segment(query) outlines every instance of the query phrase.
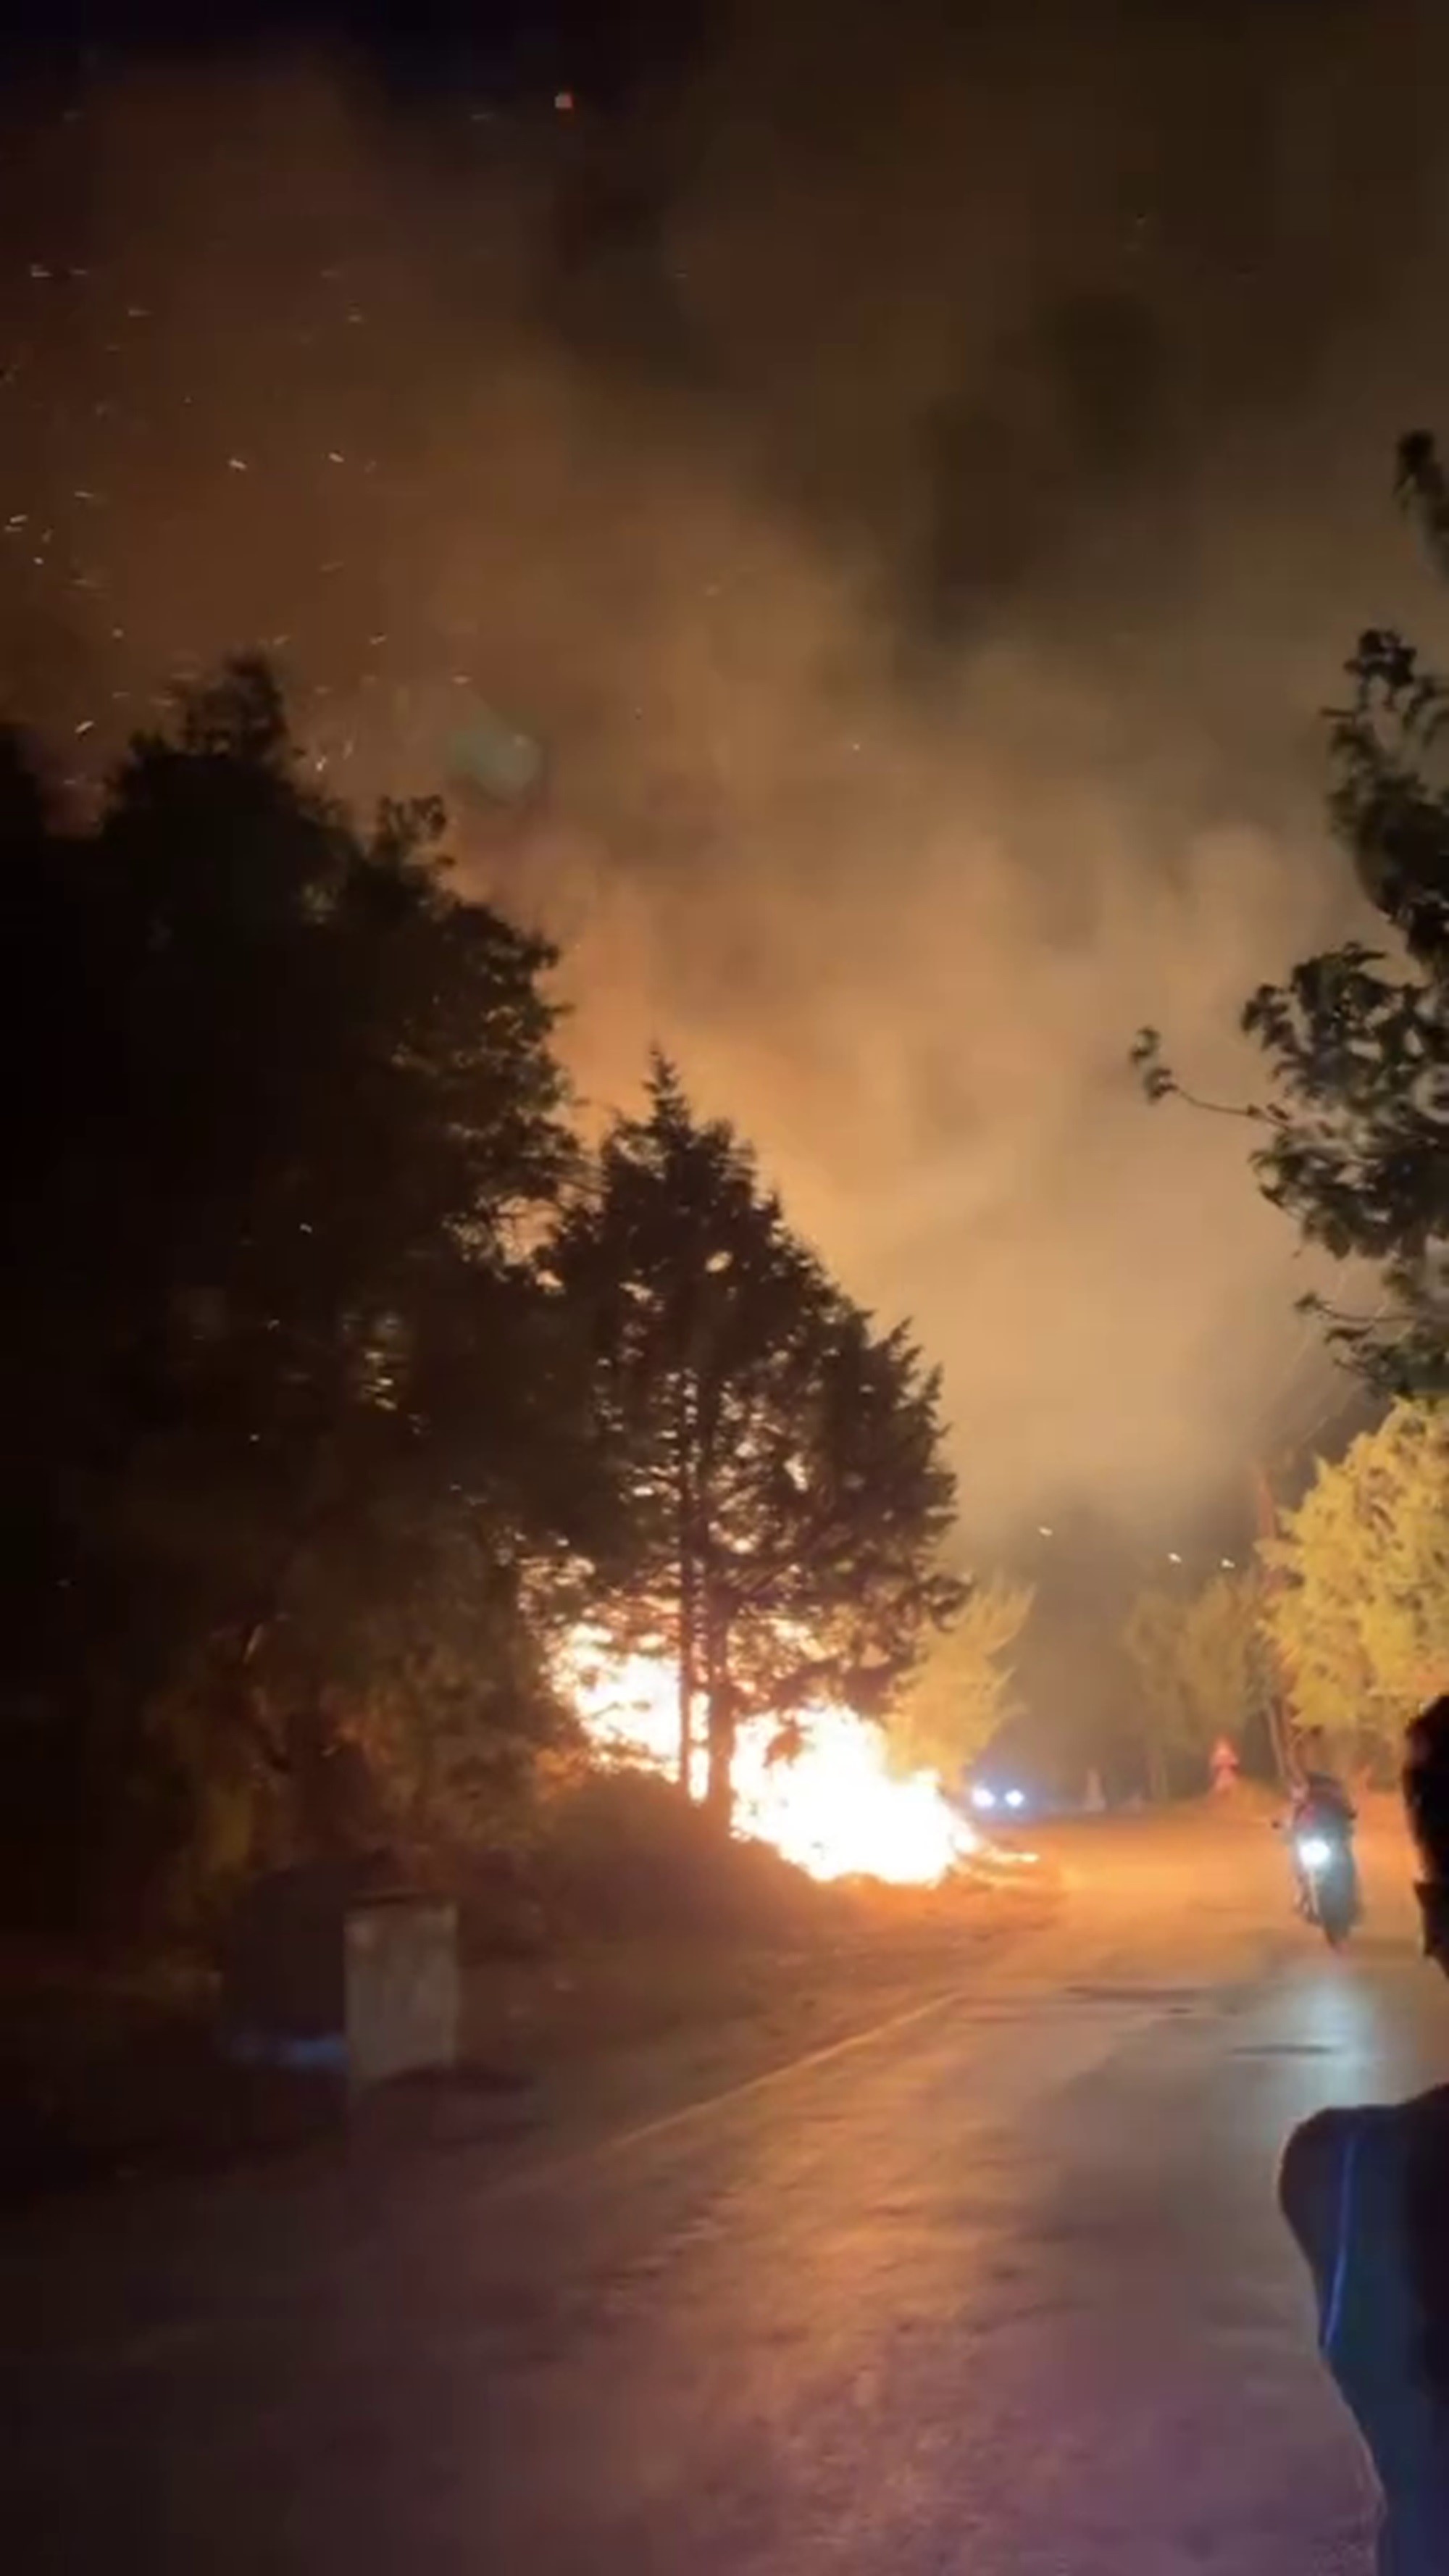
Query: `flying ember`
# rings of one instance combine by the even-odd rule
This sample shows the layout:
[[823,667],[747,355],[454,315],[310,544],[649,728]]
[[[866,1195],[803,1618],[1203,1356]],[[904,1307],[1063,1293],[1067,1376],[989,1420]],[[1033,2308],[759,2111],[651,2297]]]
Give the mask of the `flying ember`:
[[[881,1732],[846,1707],[823,1707],[806,1713],[804,1747],[794,1759],[769,1759],[776,1726],[766,1717],[742,1726],[734,1767],[736,1831],[771,1844],[782,1856],[821,1881],[863,1875],[896,1884],[934,1885],[979,1846],[976,1834],[949,1804],[934,1772],[898,1777],[888,1768]],[[677,1683],[669,1663],[649,1656],[607,1657],[588,1638],[579,1638],[566,1658],[565,1685],[592,1742],[602,1753],[667,1772],[676,1766],[678,1740]]]

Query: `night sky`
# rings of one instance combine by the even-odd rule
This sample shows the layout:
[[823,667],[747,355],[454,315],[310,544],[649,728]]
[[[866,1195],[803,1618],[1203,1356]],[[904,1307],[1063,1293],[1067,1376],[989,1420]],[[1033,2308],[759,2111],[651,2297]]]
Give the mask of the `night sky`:
[[[202,43],[186,11],[32,10],[12,48],[0,143],[0,695],[82,793],[181,678],[241,644],[275,652],[315,771],[346,796],[448,785],[469,877],[564,937],[572,1062],[593,1103],[626,1099],[651,1037],[675,1049],[704,1106],[735,1115],[853,1290],[915,1319],[946,1365],[968,1528],[993,1533],[1089,1498],[1149,1532],[1213,1526],[1250,1453],[1318,1420],[1328,1402],[1286,1227],[1255,1203],[1237,1135],[1140,1108],[1123,1059],[1144,1018],[1206,1085],[1245,1081],[1232,1021],[1249,987],[1354,918],[1345,872],[1323,842],[1318,711],[1361,624],[1401,617],[1433,643],[1440,611],[1389,496],[1396,433],[1448,417],[1449,162],[1439,138],[1449,38],[1430,7],[864,8],[250,11]],[[481,793],[474,754],[517,736],[540,768],[526,796]]]

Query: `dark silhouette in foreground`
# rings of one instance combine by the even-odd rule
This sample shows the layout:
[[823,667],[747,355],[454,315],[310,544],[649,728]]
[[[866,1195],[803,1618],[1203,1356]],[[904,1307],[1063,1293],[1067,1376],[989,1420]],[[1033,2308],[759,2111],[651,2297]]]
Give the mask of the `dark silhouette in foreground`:
[[[1449,2566],[1449,2217],[1444,2180],[1449,2168],[1449,2085],[1400,2104],[1321,2113],[1301,2126],[1289,2141],[1280,2177],[1280,2205],[1310,2267],[1317,2295],[1322,2354],[1371,2454],[1384,2500],[1377,2561],[1382,2576],[1429,2576]],[[1403,1788],[1423,1872],[1418,1888],[1426,1954],[1449,1974],[1449,1698],[1440,1698],[1409,1730]]]

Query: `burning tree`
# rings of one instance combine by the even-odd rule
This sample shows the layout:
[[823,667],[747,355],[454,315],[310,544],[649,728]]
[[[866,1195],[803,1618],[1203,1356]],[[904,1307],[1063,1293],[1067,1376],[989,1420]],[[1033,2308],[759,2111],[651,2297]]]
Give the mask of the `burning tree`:
[[883,1710],[928,1635],[960,1607],[963,1587],[940,1568],[939,1548],[953,1513],[954,1480],[943,1460],[938,1384],[903,1326],[880,1334],[788,1227],[777,1197],[762,1189],[751,1154],[728,1124],[697,1119],[670,1064],[654,1058],[644,1117],[616,1120],[603,1144],[597,1192],[571,1215],[556,1246],[558,1279],[585,1322],[593,1352],[596,1436],[613,1466],[619,1500],[614,1543],[600,1563],[599,1618],[621,1652],[668,1653],[677,1672],[680,1778],[688,1787],[702,1714],[709,1805],[728,1821],[737,1730],[744,1719],[768,1713],[779,1721],[782,1752],[800,1735],[804,1711],[828,1699],[868,1713]]

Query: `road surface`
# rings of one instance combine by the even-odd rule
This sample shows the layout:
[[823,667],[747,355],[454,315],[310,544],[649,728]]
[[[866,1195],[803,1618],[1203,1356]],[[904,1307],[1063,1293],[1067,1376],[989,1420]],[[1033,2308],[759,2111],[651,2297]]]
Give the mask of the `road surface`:
[[1057,1930],[1027,1936],[955,2001],[575,2160],[500,2181],[477,2151],[436,2152],[340,2180],[277,2170],[183,2193],[142,2193],[11,2222],[0,2242],[4,2565],[86,2576],[732,2576],[1309,2576],[1363,2565],[1371,2499],[1353,2440],[1314,2364],[1305,2291],[1271,2204],[1275,2155],[1289,2124],[1320,2102],[1401,2092],[1449,2065],[1449,2007],[1414,1954],[1408,1912],[1387,1886],[1355,1951],[1338,1962],[1285,1919],[1282,1853],[1262,1828],[1149,1827],[1081,1836],[1078,1884]]

